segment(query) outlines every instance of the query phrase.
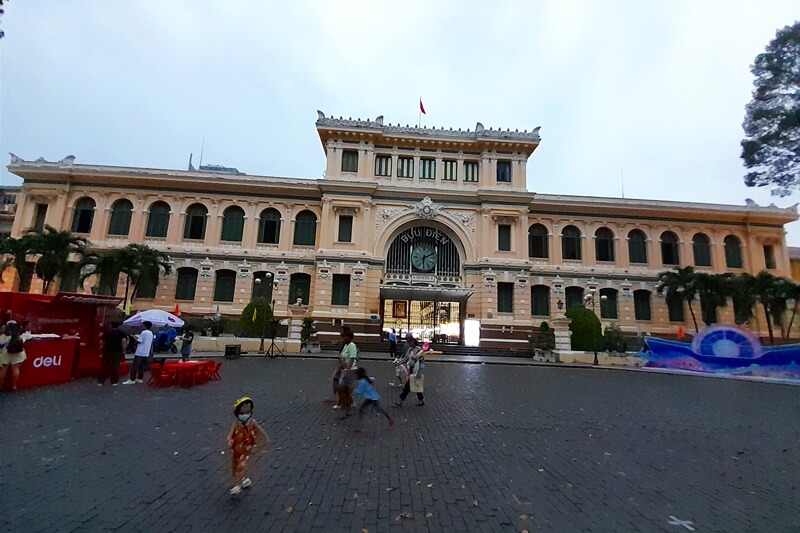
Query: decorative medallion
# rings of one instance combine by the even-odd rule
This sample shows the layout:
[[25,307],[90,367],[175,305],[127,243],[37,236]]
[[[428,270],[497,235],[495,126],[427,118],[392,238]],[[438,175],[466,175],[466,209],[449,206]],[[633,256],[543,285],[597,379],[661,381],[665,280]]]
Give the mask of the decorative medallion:
[[351,277],[356,284],[362,284],[366,279],[366,266],[359,261],[353,266],[352,275]]
[[427,220],[434,218],[436,215],[440,214],[441,206],[433,202],[427,195],[423,200],[416,204],[412,204],[411,208],[414,214],[419,218]]
[[200,269],[199,276],[205,279],[213,277],[213,264],[207,256],[200,264]]
[[251,277],[251,265],[245,260],[238,265],[238,277],[245,279]]
[[283,260],[276,269],[275,282],[279,284],[284,284],[289,281],[288,267]]

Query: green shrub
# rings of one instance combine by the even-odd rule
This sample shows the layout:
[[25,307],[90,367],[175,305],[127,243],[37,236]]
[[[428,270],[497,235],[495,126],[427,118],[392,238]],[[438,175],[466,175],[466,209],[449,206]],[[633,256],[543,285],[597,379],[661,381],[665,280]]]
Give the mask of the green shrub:
[[625,352],[627,343],[622,334],[620,327],[616,324],[611,325],[606,327],[603,338],[603,350],[610,352]]
[[602,341],[601,324],[598,318],[592,310],[581,307],[574,307],[567,310],[566,316],[571,319],[570,328],[572,333],[571,338],[571,346],[573,350],[580,351],[592,351],[602,346]]
[[271,338],[275,328],[271,304],[265,298],[255,298],[245,307],[239,320],[239,329],[250,337],[260,337],[263,335]]
[[534,349],[545,350],[553,350],[555,347],[555,338],[554,331],[549,326],[547,322],[542,322],[539,326],[539,330],[534,332],[532,338],[532,346]]
[[310,318],[304,318],[300,334],[301,336],[301,343],[305,345],[306,344],[316,339],[316,330],[314,326],[314,321]]

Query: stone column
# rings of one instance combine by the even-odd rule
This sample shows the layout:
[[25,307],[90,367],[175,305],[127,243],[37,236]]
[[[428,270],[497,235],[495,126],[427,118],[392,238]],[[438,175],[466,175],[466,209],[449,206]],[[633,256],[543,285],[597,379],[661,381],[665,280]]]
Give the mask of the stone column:
[[528,251],[527,240],[529,221],[528,216],[529,212],[527,208],[520,210],[520,218],[516,228],[516,257],[523,260],[528,258]]
[[555,352],[560,352],[571,351],[571,332],[569,328],[571,320],[560,312],[558,314],[562,314],[551,321],[551,326],[554,331],[555,341]]
[[398,155],[396,151],[394,151],[391,156],[391,165],[390,180],[392,185],[396,185],[398,178]]
[[285,343],[285,352],[297,353],[301,351],[301,333],[303,320],[308,315],[309,307],[301,304],[291,303],[287,306],[289,310],[287,341]]
[[287,202],[284,206],[282,213],[281,232],[279,240],[279,251],[291,251],[293,246],[295,223],[293,210],[294,204]]
[[338,218],[335,213],[332,219],[331,217],[331,198],[327,196],[322,196],[322,209],[320,221],[321,226],[318,246],[318,249],[330,248],[334,240],[334,236],[338,230]]
[[251,201],[247,203],[247,209],[245,210],[244,227],[242,242],[242,247],[245,249],[255,249],[258,235],[258,225],[260,221],[258,217],[257,208],[258,207],[256,203]]

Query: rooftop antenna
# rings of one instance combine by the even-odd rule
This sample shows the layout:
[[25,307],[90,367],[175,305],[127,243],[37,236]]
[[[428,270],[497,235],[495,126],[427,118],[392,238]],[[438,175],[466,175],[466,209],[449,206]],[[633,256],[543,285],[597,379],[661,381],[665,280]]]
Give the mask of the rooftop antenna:
[[203,138],[201,146],[201,151],[200,155],[199,166],[202,167],[203,154],[204,150],[204,146],[205,138]]
[[624,184],[624,174],[623,167],[621,167],[620,175],[621,183],[621,189],[622,199],[626,198],[625,197]]

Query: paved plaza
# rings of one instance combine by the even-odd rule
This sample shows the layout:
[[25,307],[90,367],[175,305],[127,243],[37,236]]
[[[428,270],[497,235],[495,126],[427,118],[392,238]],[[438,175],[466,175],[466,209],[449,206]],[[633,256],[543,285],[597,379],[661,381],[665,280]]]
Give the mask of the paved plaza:
[[[224,361],[221,381],[190,389],[154,389],[141,385],[98,388],[91,379],[0,397],[0,532],[106,531],[332,531],[355,532],[412,531],[687,532],[800,532],[800,387],[619,370],[429,363],[426,369],[426,405],[418,408],[411,398],[403,408],[390,408],[398,423],[392,428],[379,416],[343,420],[323,401],[329,397],[333,360],[274,359]],[[236,497],[229,496],[229,462],[224,440],[232,420],[230,404],[245,393],[255,398],[255,415],[270,434],[274,446],[251,462],[252,487]],[[388,384],[394,375],[391,362],[367,361],[385,406],[390,406],[397,391]]]

